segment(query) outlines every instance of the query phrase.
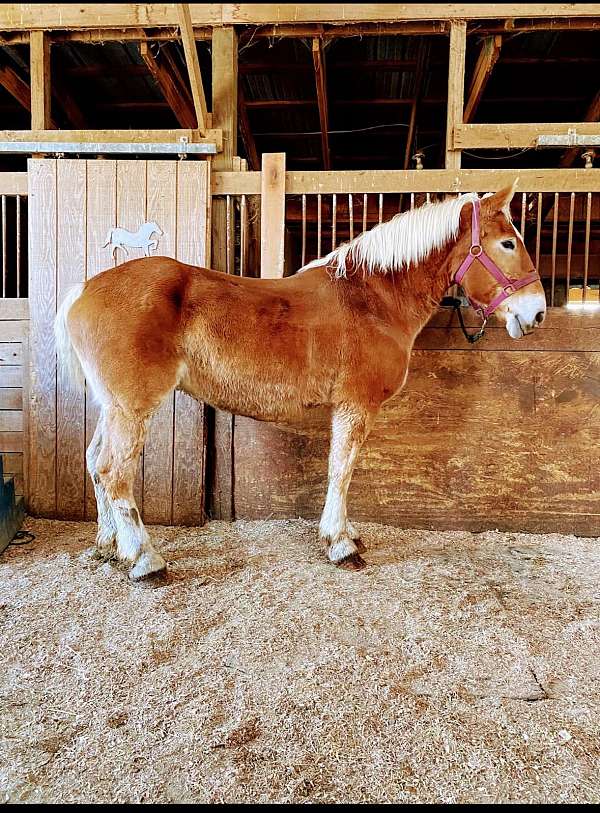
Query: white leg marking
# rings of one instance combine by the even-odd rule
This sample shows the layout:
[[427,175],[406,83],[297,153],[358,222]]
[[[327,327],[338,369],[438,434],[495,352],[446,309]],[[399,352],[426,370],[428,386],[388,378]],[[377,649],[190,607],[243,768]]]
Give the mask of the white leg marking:
[[337,563],[358,552],[357,548],[353,541],[348,537],[342,537],[336,542],[331,544],[328,549],[328,557],[332,562]]

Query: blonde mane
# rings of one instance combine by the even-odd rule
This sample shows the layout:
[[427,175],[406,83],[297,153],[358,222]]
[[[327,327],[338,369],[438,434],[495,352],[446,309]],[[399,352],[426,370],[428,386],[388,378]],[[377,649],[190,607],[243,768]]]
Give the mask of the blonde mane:
[[353,264],[363,266],[367,274],[395,272],[419,263],[435,250],[440,249],[458,234],[461,211],[464,205],[478,198],[477,193],[469,193],[439,202],[426,204],[413,210],[398,214],[388,221],[378,225],[337,248],[325,256],[303,266],[299,271],[335,263],[334,277],[345,277],[349,257]]

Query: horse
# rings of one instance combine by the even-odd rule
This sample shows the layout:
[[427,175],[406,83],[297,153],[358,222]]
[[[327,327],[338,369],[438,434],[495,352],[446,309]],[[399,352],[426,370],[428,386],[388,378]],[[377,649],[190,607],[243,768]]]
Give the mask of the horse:
[[162,236],[163,232],[155,222],[148,222],[141,225],[137,232],[131,232],[126,229],[118,227],[110,229],[107,235],[105,244],[101,247],[105,248],[111,245],[113,257],[118,248],[122,249],[126,255],[128,254],[126,246],[144,249],[144,253],[146,257],[150,257],[150,251],[155,250],[158,246],[158,241],[150,238],[155,234]]
[[326,407],[332,416],[327,493],[318,531],[331,563],[353,571],[365,567],[363,543],[347,516],[346,497],[356,459],[381,407],[404,387],[414,339],[434,313],[446,289],[458,279],[471,302],[485,320],[493,310],[513,339],[529,333],[544,321],[546,304],[543,287],[509,211],[514,186],[483,197],[471,192],[399,214],[304,267],[295,275],[278,279],[243,278],[185,264],[164,256],[133,260],[106,271],[69,291],[56,316],[55,330],[59,360],[84,377],[100,406],[100,418],[86,456],[98,506],[97,548],[100,555],[126,561],[132,581],[163,572],[167,563],[150,541],[134,499],[133,483],[149,420],[161,403],[177,388],[217,408],[264,421],[287,422],[309,417],[314,407]]

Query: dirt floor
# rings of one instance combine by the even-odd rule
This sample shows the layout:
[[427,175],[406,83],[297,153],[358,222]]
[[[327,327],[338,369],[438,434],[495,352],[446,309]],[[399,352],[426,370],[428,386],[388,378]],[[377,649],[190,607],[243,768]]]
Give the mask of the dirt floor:
[[512,534],[408,531],[373,525],[361,525],[369,568],[357,573],[337,570],[326,562],[316,537],[316,524],[303,521],[212,523],[200,529],[151,529],[170,563],[170,577],[156,587],[130,584],[123,569],[90,556],[95,527],[89,524],[28,520],[37,540],[27,546],[9,548],[0,560],[0,799],[12,802],[516,802],[600,802],[600,539]]

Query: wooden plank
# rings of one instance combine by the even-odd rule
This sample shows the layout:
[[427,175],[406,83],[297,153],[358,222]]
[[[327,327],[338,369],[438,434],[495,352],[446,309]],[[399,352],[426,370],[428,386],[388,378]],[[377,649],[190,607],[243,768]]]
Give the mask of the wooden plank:
[[8,474],[23,474],[23,455],[20,453],[3,453],[2,455],[4,472]]
[[139,47],[141,56],[145,64],[177,119],[181,127],[193,129],[196,123],[196,119],[192,101],[189,97],[186,88],[181,86],[177,77],[173,75],[171,68],[167,68],[164,63],[159,64],[156,58],[152,53],[148,43],[142,42]]
[[285,195],[286,191],[285,153],[262,153],[261,192],[261,278],[272,278],[283,277],[284,265]]
[[[86,278],[90,279],[99,273],[116,264],[109,247],[103,247],[108,231],[117,225],[116,200],[116,160],[88,160],[87,165],[88,191],[87,197],[86,258]],[[89,392],[86,392],[86,448],[91,442],[96,426],[99,414],[97,405]],[[97,513],[93,486],[89,474],[85,479],[85,519],[95,520]]]
[[329,128],[328,101],[325,57],[322,38],[314,37],[312,41],[312,52],[319,113],[321,136],[321,141],[323,160],[323,166],[325,170],[331,170],[331,160],[329,144]]
[[212,55],[212,122],[213,128],[220,129],[225,135],[222,154],[215,159],[215,168],[232,169],[227,163],[237,154],[237,117],[238,95],[238,47],[237,34],[232,27],[217,27],[213,32]]
[[0,342],[4,343],[9,342],[21,342],[28,332],[28,320],[9,320],[3,321],[0,316]]
[[[287,195],[308,194],[357,193],[445,192],[495,191],[517,180],[516,191],[539,192],[583,192],[600,190],[600,169],[520,169],[513,169],[462,169],[457,172],[445,170],[368,170],[321,172],[317,171],[294,171],[285,173],[286,177],[285,187]],[[213,195],[240,194],[261,195],[261,172],[234,172],[218,171],[213,174]]]
[[219,152],[222,148],[222,135],[220,131],[212,129],[206,130],[204,136],[200,136],[197,130],[185,129],[141,130],[58,130],[35,128],[31,130],[0,130],[0,141],[13,142],[61,142],[92,143],[113,142],[124,143],[168,143],[179,142],[183,137],[194,143],[215,143]]
[[4,388],[21,387],[23,386],[24,370],[22,366],[0,366],[0,387]]
[[29,207],[30,328],[30,413],[29,442],[30,446],[29,509],[34,515],[53,516],[56,512],[56,360],[53,330],[53,321],[56,311],[56,291],[57,193],[55,160],[29,160],[28,165],[30,190]]
[[22,346],[22,342],[14,342],[10,343],[0,343],[0,366],[7,366],[22,365],[23,361]]
[[[85,464],[85,386],[71,379],[61,367],[57,373],[57,400],[56,465],[57,515],[66,519],[83,519],[85,514],[84,508],[86,471]],[[85,280],[86,246],[87,162],[79,159],[61,159],[57,164],[58,209],[57,216],[57,306],[59,306],[72,286]]]
[[0,65],[0,85],[9,93],[27,110],[31,111],[31,93],[29,84],[22,79],[10,66],[4,65]]
[[176,4],[178,13],[178,19],[188,72],[197,122],[197,128],[204,136],[208,119],[206,102],[198,57],[190,13],[189,4]]
[[[205,421],[203,405],[179,390],[175,398],[173,493],[173,523],[185,525],[201,524],[204,520]],[[210,256],[210,219],[209,212],[210,164],[206,162],[178,162],[177,167],[177,258],[183,262],[202,266],[207,264]]]
[[31,130],[43,130],[51,127],[50,48],[50,41],[47,35],[41,30],[33,30],[30,35],[30,71],[31,93]]
[[23,406],[23,390],[20,388],[0,388],[0,410],[22,410]]
[[21,430],[16,432],[0,432],[0,453],[22,453],[24,448],[24,434]]
[[502,40],[500,34],[483,38],[471,82],[464,111],[463,121],[467,123],[472,121],[474,117],[494,67],[500,55]]
[[[349,512],[357,520],[384,522],[407,527],[460,528],[479,531],[488,528],[585,533],[595,537],[600,531],[600,492],[597,475],[600,458],[600,428],[595,420],[581,420],[581,414],[593,415],[599,394],[600,353],[467,352],[439,352],[415,351],[405,394],[393,399],[383,411],[358,462],[350,491]],[[236,515],[250,518],[302,516],[318,517],[325,494],[328,432],[325,423],[296,429],[239,419],[236,425]],[[506,414],[514,417],[507,425]]]
[[455,129],[463,120],[466,46],[466,22],[460,20],[451,22],[450,33],[447,116],[446,135],[446,154],[445,165],[446,169],[459,169],[461,165],[461,154],[453,140],[453,134]]
[[28,189],[27,172],[0,172],[0,194],[13,195],[27,195]]
[[[173,520],[172,504],[173,500],[173,455],[174,415],[175,397],[173,392],[159,408],[150,423],[144,448],[144,475],[143,490],[144,522],[151,524],[171,524]],[[172,161],[149,161],[147,167],[147,220],[156,222],[163,232],[157,252],[162,256],[176,257],[177,221],[177,164]]]
[[452,143],[454,149],[505,149],[535,147],[538,136],[545,135],[568,135],[569,129],[575,129],[578,135],[600,135],[600,122],[549,122],[551,123],[513,124],[455,124]]
[[0,409],[0,432],[12,432],[23,431],[23,414],[22,410]]

